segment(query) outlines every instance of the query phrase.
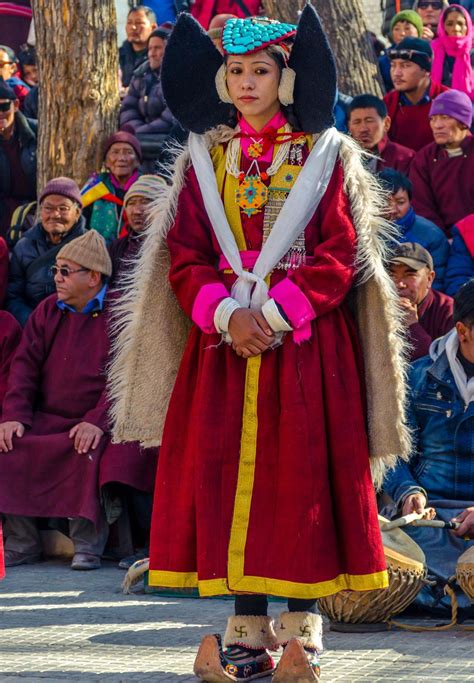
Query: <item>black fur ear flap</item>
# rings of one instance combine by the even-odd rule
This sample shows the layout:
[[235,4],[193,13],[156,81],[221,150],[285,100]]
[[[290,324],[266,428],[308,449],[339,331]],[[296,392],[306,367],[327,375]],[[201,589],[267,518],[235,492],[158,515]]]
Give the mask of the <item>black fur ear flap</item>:
[[288,65],[296,72],[296,78],[294,92],[294,110],[303,131],[310,133],[318,133],[334,125],[334,118],[333,111],[337,93],[337,75],[334,57],[318,16],[314,8],[308,4],[303,11],[298,26],[297,33]]
[[196,133],[202,133],[220,124],[227,123],[232,111],[232,105],[221,102],[218,96],[215,84],[215,75],[224,60],[210,38],[195,19],[187,13],[181,13],[167,44],[161,72],[163,93],[168,106],[175,117],[184,128]]

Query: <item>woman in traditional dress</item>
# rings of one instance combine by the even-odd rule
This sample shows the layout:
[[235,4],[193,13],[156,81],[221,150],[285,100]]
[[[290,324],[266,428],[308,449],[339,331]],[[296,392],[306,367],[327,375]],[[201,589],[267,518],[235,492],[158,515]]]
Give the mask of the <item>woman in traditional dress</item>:
[[[306,6],[298,27],[263,19],[229,19],[223,30],[224,59],[190,16],[181,15],[169,43],[162,72],[167,103],[181,124],[192,131],[188,149],[176,163],[174,182],[167,205],[158,211],[162,217],[150,232],[128,294],[125,325],[118,342],[118,355],[112,374],[117,440],[135,438],[154,444],[163,377],[157,370],[170,374],[163,336],[179,315],[166,303],[166,287],[157,288],[163,252],[156,237],[166,234],[171,260],[169,280],[181,308],[193,322],[169,405],[157,474],[150,558],[149,584],[171,587],[197,587],[202,596],[236,594],[235,613],[228,622],[223,651],[216,636],[205,637],[195,662],[195,674],[207,681],[248,680],[271,673],[276,668],[268,650],[285,647],[274,681],[318,681],[322,626],[315,599],[346,589],[369,590],[387,587],[387,576],[369,460],[367,419],[371,426],[371,450],[388,462],[408,448],[403,423],[403,375],[394,292],[383,267],[377,231],[383,230],[376,181],[362,168],[358,147],[332,128],[336,83],[334,60],[314,9]],[[366,285],[358,287],[359,321],[376,357],[365,364],[370,392],[366,400],[363,358],[356,323],[346,300],[359,272]],[[267,612],[267,594],[290,599],[275,629]],[[146,359],[157,359],[146,370]]]

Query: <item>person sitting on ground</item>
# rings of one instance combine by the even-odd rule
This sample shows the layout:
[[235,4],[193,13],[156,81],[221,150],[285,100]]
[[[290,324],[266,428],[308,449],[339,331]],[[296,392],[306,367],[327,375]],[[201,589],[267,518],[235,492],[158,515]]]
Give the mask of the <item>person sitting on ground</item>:
[[449,235],[452,226],[466,216],[474,212],[474,139],[469,132],[472,122],[472,106],[469,97],[464,93],[452,90],[440,95],[432,104],[430,111],[430,122],[435,140],[417,153],[411,165],[410,176],[413,186],[413,206],[416,212],[436,224]]
[[390,272],[400,297],[400,303],[406,314],[405,322],[408,338],[411,345],[411,361],[415,360],[427,354],[433,340],[447,333],[453,326],[453,300],[448,296],[432,288],[432,284],[435,277],[432,258],[429,252],[420,245],[414,242],[407,242],[398,245],[394,250],[389,263]]
[[[392,42],[389,48],[394,48],[406,37],[422,37],[423,25],[422,21],[418,13],[409,9],[401,11],[394,15],[390,25],[390,38]],[[393,89],[393,83],[390,74],[390,60],[386,51],[379,58],[379,66],[386,90],[389,91]]]
[[401,243],[414,242],[422,246],[431,254],[434,266],[435,278],[432,285],[435,289],[444,291],[444,281],[446,268],[450,250],[449,242],[443,231],[433,223],[416,214],[411,204],[412,194],[412,185],[407,177],[393,169],[387,168],[378,175],[384,187],[389,193],[389,207],[388,218],[395,223],[398,229],[397,241]]
[[395,89],[385,95],[384,99],[391,121],[391,125],[388,135],[391,140],[410,148],[416,151],[433,141],[433,137],[429,121],[429,114],[432,101],[441,93],[448,89],[444,86],[433,82],[430,77],[432,58],[432,50],[430,44],[421,38],[405,38],[394,48],[390,49],[388,53],[391,63],[390,73]]
[[432,77],[433,81],[466,93],[472,101],[474,98],[474,80],[473,67],[474,61],[473,40],[473,28],[471,18],[466,9],[459,5],[455,4],[444,10],[439,23],[438,36],[432,43],[433,55]]
[[[415,605],[436,611],[443,610],[447,616],[451,613],[450,602],[442,590],[455,573],[457,558],[474,544],[474,480],[472,464],[474,459],[473,439],[474,395],[472,388],[474,381],[474,280],[470,280],[459,291],[454,300],[454,316],[455,328],[432,345],[429,355],[413,364],[409,375],[410,397],[408,415],[414,434],[413,454],[408,463],[402,462],[386,476],[383,490],[392,498],[400,514],[421,513],[429,507],[435,508],[437,518],[446,521],[457,520],[461,526],[455,531],[413,526],[403,528],[425,552],[429,574],[438,580],[439,587],[425,586],[415,599]],[[466,596],[458,589],[456,598],[464,616],[474,616],[474,608]]]
[[467,216],[457,223],[452,229],[452,241],[450,253],[446,269],[445,280],[445,292],[451,296],[455,295],[463,284],[474,277],[474,213]]
[[21,109],[24,100],[30,89],[28,85],[19,77],[19,64],[15,52],[9,47],[5,45],[0,45],[0,75],[6,82],[9,87],[14,91],[16,98],[19,101]]
[[148,60],[135,71],[127,92],[120,109],[120,127],[134,133],[140,141],[144,158],[148,161],[149,170],[153,170],[153,161],[159,157],[160,150],[175,126],[176,121],[167,106],[163,94],[161,80],[161,64],[163,59],[169,31],[161,28],[154,30],[148,40]]
[[118,283],[119,275],[127,270],[137,256],[142,243],[145,229],[147,225],[148,211],[150,204],[160,196],[167,187],[166,182],[162,177],[155,175],[142,175],[128,190],[124,199],[124,207],[127,216],[128,224],[126,236],[114,240],[109,247],[109,252],[112,262],[112,276],[110,282],[110,288]]
[[140,175],[139,168],[142,157],[140,143],[134,135],[125,131],[119,131],[109,137],[105,143],[103,159],[106,170],[92,175],[81,190],[84,213],[89,228],[96,230],[104,237],[107,243],[118,237],[126,225],[123,213],[123,199],[127,191]]
[[38,69],[36,52],[35,48],[31,46],[25,45],[19,53],[18,56],[18,62],[22,79],[30,89],[39,84],[39,71]]
[[35,517],[70,518],[70,534],[74,544],[75,554],[71,565],[73,569],[98,569],[109,530],[99,500],[98,478],[100,457],[106,445],[107,405],[105,398],[105,369],[109,346],[103,310],[107,286],[104,279],[111,275],[111,262],[103,238],[95,231],[89,231],[80,237],[64,245],[57,255],[53,270],[57,293],[49,297],[36,308],[26,325],[20,345],[11,365],[0,428],[0,510],[5,516],[5,562],[8,567],[40,560],[41,545]]
[[126,34],[126,38],[119,50],[119,60],[121,75],[121,83],[124,88],[128,87],[132,78],[134,70],[147,60],[147,42],[150,35],[157,27],[157,22],[155,14],[148,6],[142,5],[138,5],[129,11],[125,28]]
[[22,203],[35,200],[36,196],[37,138],[37,126],[36,122],[26,118],[19,110],[19,102],[15,94],[0,76],[0,237],[7,234],[13,212]]
[[81,214],[82,204],[79,188],[73,180],[63,177],[58,177],[48,182],[39,197],[39,222],[26,232],[14,247],[11,256],[6,307],[23,327],[33,311],[41,301],[52,294],[56,290],[51,268],[61,247],[86,232],[85,221]]
[[407,175],[412,160],[415,155],[413,150],[389,140],[387,134],[390,128],[391,122],[385,103],[376,96],[369,94],[364,94],[354,97],[348,105],[348,129],[351,136],[367,151],[376,156],[366,160],[366,164],[372,172],[378,172],[387,167],[393,168]]
[[448,0],[414,0],[413,8],[421,17],[423,24],[422,38],[431,42],[437,35],[437,33],[442,11],[447,8],[449,4]]

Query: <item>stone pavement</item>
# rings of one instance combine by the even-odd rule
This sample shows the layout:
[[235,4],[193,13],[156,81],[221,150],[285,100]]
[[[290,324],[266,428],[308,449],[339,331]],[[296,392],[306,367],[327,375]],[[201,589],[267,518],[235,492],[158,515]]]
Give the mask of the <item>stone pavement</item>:
[[[119,589],[124,572],[107,562],[102,570],[89,572],[71,572],[67,561],[55,560],[38,565],[12,568],[0,586],[0,682],[79,681],[102,681],[106,682],[153,681],[164,683],[185,683],[195,681],[191,673],[198,642],[203,634],[223,630],[231,602],[222,600],[177,599],[139,593],[124,596]],[[372,634],[343,634],[327,632],[326,651],[322,659],[323,681],[351,683],[391,681],[429,682],[454,681],[461,683],[474,680],[474,632],[458,631],[420,634],[397,631]],[[271,613],[277,615],[279,604],[271,604]]]

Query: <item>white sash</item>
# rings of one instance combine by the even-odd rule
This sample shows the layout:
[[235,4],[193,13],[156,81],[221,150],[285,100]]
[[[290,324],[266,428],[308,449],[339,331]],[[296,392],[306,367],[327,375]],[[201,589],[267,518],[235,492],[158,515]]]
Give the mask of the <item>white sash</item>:
[[237,277],[232,289],[232,295],[242,307],[260,309],[268,299],[268,288],[265,278],[285,255],[307,226],[325,193],[331,178],[338,155],[341,140],[336,128],[330,128],[323,133],[315,144],[290,192],[258,257],[252,272],[244,271],[238,247],[226,216],[222,200],[218,190],[216,178],[211,157],[202,136],[191,132],[189,139],[189,147],[192,163],[196,174],[206,210],[215,234],[224,255]]

